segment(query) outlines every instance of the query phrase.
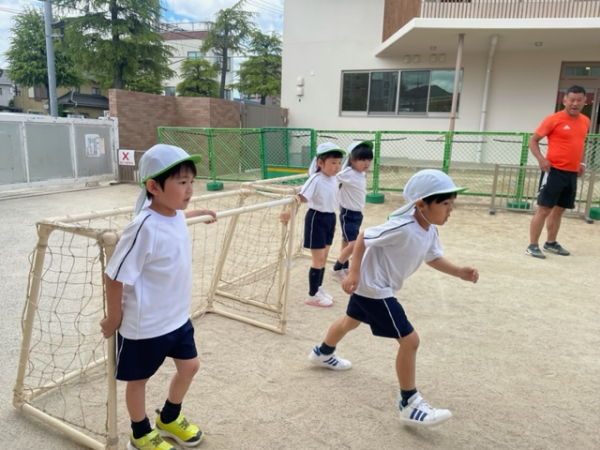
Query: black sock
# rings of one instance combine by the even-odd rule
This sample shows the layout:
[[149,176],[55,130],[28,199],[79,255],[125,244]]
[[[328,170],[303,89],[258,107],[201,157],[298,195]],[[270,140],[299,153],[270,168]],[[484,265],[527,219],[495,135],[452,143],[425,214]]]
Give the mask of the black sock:
[[176,404],[172,403],[167,399],[163,408],[160,414],[160,416],[162,423],[167,424],[172,422],[176,420],[179,415],[181,411],[182,404]]
[[404,407],[408,405],[408,400],[414,395],[418,392],[416,388],[415,389],[409,390],[401,390],[401,405]]
[[335,349],[335,347],[331,347],[326,344],[323,342],[319,348],[319,351],[324,355],[330,355],[334,353]]
[[343,269],[348,269],[349,267],[349,260],[346,260],[343,264]]
[[546,245],[553,246],[555,246],[557,242],[557,241],[550,242],[546,241]]
[[343,269],[345,263],[340,263],[337,259],[333,267],[334,272],[335,271],[338,271]]
[[309,270],[309,294],[310,296],[314,296],[317,292],[320,285],[320,275],[321,277],[320,270],[322,269],[318,269],[311,267]]
[[135,422],[131,421],[131,426],[132,432],[134,439],[138,439],[151,432],[152,430],[148,417],[146,416],[143,420],[139,422]]
[[322,284],[324,279],[325,269],[326,268],[321,268],[320,271],[319,284],[319,288]]

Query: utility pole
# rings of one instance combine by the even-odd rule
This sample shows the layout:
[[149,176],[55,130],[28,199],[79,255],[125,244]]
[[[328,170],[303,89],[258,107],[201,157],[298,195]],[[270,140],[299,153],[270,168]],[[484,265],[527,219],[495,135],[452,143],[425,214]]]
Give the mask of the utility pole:
[[50,115],[54,117],[58,116],[56,89],[55,62],[53,42],[52,19],[52,0],[44,0],[44,11],[45,34],[46,42],[47,63],[48,75],[48,90],[50,109]]

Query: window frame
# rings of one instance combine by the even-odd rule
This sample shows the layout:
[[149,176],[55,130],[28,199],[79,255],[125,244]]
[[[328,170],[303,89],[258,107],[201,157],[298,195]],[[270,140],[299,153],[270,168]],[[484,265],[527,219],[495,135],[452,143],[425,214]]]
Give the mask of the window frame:
[[[376,69],[354,70],[342,70],[340,76],[339,109],[339,117],[380,117],[417,118],[445,118],[450,117],[451,112],[445,112],[429,111],[430,102],[432,71],[450,71],[454,72],[455,68],[450,67],[434,68],[425,68],[397,69]],[[430,71],[428,91],[427,92],[427,111],[423,112],[399,112],[400,92],[400,85],[402,76],[402,72],[422,72],[425,71]],[[371,97],[371,84],[372,74],[382,72],[394,72],[398,73],[397,80],[395,106],[394,112],[370,112],[369,108]],[[368,74],[369,82],[367,88],[366,111],[345,111],[342,109],[344,96],[344,74],[355,74],[358,73]],[[464,66],[460,70],[459,96],[461,94],[464,82]],[[460,101],[455,115],[459,118],[460,108]]]

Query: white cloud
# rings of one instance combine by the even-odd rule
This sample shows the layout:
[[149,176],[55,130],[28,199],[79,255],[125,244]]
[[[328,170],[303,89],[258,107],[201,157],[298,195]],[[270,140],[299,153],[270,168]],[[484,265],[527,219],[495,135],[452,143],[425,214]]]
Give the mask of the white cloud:
[[4,54],[8,49],[10,45],[10,41],[11,37],[10,30],[13,25],[13,17],[19,12],[25,9],[25,7],[38,7],[42,5],[40,2],[32,0],[0,0],[0,68],[6,68],[6,59]]

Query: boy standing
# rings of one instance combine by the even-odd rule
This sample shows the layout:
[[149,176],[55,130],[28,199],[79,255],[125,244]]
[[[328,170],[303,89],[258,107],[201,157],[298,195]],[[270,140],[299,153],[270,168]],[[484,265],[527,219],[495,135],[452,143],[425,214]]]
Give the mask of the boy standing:
[[[107,317],[101,321],[102,333],[106,339],[118,330],[116,379],[126,381],[126,404],[131,421],[132,433],[127,446],[128,450],[173,450],[172,446],[161,438],[167,436],[185,446],[196,446],[202,441],[203,433],[195,426],[190,424],[181,413],[182,402],[199,367],[199,362],[194,340],[194,329],[189,317],[192,283],[191,250],[186,218],[207,215],[216,216],[214,212],[207,210],[182,211],[187,207],[193,192],[193,185],[197,164],[202,158],[198,155],[188,155],[182,148],[166,145],[156,145],[147,151],[140,160],[140,174],[142,178],[142,191],[136,203],[135,218],[125,229],[106,268]],[[163,408],[156,419],[156,428],[152,429],[145,411],[145,389],[147,383],[167,357],[173,358],[177,371],[171,381],[167,399]]]
[[363,322],[370,325],[373,335],[396,339],[400,346],[396,359],[396,371],[400,386],[401,398],[399,403],[400,417],[404,424],[416,426],[435,426],[449,419],[452,415],[448,409],[434,409],[425,402],[417,390],[415,381],[416,354],[420,338],[407,318],[403,308],[393,294],[401,288],[404,281],[424,262],[439,271],[474,283],[478,282],[478,271],[471,267],[458,267],[443,258],[436,226],[444,224],[449,217],[457,193],[467,189],[457,187],[449,177],[441,171],[428,169],[415,173],[405,186],[404,195],[408,203],[391,215],[387,222],[379,226],[369,228],[359,234],[355,247],[349,273],[342,284],[343,291],[351,295],[346,314],[331,325],[323,343],[314,347],[308,358],[316,366],[336,370],[347,370],[351,368],[350,361],[337,357],[334,352],[337,345],[348,332],[356,328]]

